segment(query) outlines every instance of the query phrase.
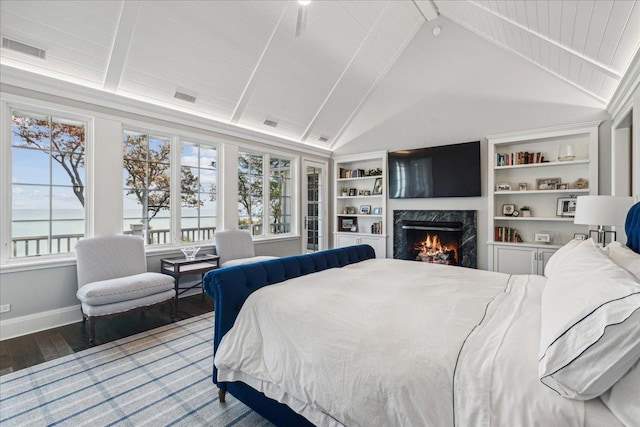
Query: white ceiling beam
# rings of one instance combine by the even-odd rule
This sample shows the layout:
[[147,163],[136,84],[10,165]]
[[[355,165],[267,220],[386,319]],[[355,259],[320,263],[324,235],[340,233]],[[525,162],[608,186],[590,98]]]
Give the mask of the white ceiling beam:
[[375,21],[351,58],[336,81],[306,128],[301,138],[301,142],[306,142],[316,122],[319,115],[325,107],[327,103],[344,77],[367,42],[375,31],[381,21],[381,19],[389,6],[389,1],[387,3]]
[[[537,38],[541,41],[552,45],[588,63],[606,75],[619,81],[622,79],[622,75],[614,70],[594,59],[588,57],[539,33],[528,28],[490,9],[489,9],[473,0],[468,0],[467,3],[488,13],[519,29],[528,33]],[[474,33],[479,34],[475,30]],[[446,16],[446,11],[444,15]]]
[[123,1],[123,3],[111,53],[103,86],[104,90],[111,92],[116,92],[119,86],[127,56],[129,48],[140,6],[140,2],[136,1]]
[[265,45],[257,62],[234,109],[229,122],[236,125],[243,114],[255,88],[259,70],[266,55],[279,28],[288,8],[289,2],[283,2],[283,7],[279,18],[275,25],[271,34]]
[[413,2],[426,20],[426,21],[430,21],[434,20],[438,18],[439,14],[438,10],[433,0],[413,0]]

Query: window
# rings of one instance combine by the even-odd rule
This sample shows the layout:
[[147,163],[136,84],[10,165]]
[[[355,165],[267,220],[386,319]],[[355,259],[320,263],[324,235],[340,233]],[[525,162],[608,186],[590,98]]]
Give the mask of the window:
[[71,252],[76,242],[85,235],[85,168],[86,124],[78,121],[57,117],[12,111],[11,118],[11,242],[10,257],[14,258]]
[[182,142],[181,157],[181,216],[180,220],[181,238],[182,242],[194,242],[211,240],[216,227],[217,219],[217,199],[218,193],[217,170],[217,149],[203,144],[188,142]]
[[[274,235],[291,233],[293,197],[292,183],[292,160],[274,155],[239,152],[238,165],[238,224],[240,229],[250,229],[254,236],[263,235]],[[268,170],[264,171],[267,164]],[[265,222],[269,227],[264,227]]]
[[171,243],[171,218],[170,214],[171,174],[171,138],[128,131],[124,131],[123,213],[123,233],[143,236],[147,244],[162,244]]

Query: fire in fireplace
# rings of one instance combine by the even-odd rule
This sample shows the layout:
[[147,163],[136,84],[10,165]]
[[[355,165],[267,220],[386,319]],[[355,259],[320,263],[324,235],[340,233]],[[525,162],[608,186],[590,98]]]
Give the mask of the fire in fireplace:
[[412,221],[403,221],[401,226],[404,237],[403,240],[406,241],[404,259],[433,263],[451,265],[461,265],[461,258],[459,248],[461,243],[462,229],[462,223],[456,222],[434,222]]
[[458,247],[457,242],[448,242],[447,244],[443,244],[437,234],[433,234],[427,233],[425,239],[417,245],[416,249],[418,252],[416,260],[426,262],[450,265],[458,265],[459,261],[458,252]]

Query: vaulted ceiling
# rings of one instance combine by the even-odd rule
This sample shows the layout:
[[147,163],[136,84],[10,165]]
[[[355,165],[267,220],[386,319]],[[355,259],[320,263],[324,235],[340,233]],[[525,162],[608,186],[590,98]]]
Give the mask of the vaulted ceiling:
[[333,147],[408,44],[427,21],[435,28],[440,15],[543,69],[597,99],[605,108],[640,45],[640,5],[634,0],[469,0],[312,1],[307,7],[291,1],[4,1],[0,2],[2,47],[0,57],[3,65],[86,86],[307,144],[325,148]]

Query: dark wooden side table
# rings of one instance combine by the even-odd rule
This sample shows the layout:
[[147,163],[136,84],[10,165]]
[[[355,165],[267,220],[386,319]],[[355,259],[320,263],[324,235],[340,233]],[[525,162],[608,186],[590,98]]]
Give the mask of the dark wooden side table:
[[[161,272],[174,277],[175,299],[175,314],[177,317],[179,296],[189,290],[200,287],[204,298],[204,291],[203,278],[206,273],[213,269],[219,268],[219,256],[210,254],[202,254],[197,256],[192,260],[188,260],[184,257],[174,258],[165,258],[161,259]],[[190,286],[180,287],[180,280],[182,276],[200,274],[200,282]]]

